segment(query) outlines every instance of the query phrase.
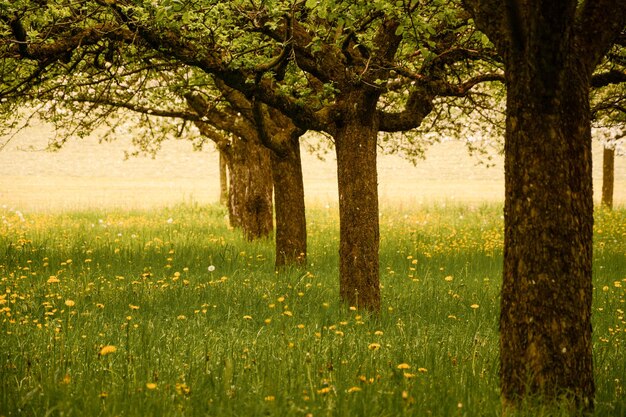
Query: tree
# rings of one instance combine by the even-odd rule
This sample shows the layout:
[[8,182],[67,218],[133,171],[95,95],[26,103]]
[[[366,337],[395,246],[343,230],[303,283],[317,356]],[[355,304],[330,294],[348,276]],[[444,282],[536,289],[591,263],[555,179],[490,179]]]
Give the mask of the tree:
[[[94,16],[136,36],[128,45],[129,55],[147,46],[156,55],[199,69],[220,79],[227,86],[244,94],[247,99],[263,103],[288,116],[299,129],[324,131],[333,137],[337,155],[340,210],[340,293],[345,303],[375,312],[380,310],[378,250],[379,242],[376,158],[378,132],[398,132],[416,128],[431,111],[438,96],[464,96],[476,83],[500,79],[502,75],[483,72],[493,54],[483,54],[483,37],[477,35],[466,14],[453,3],[390,2],[381,0],[365,3],[329,0],[319,1],[272,1],[259,3],[239,0],[224,2],[208,0],[199,4],[166,0],[156,5],[151,2],[120,0],[83,0],[80,10],[89,10],[88,16]],[[402,105],[391,110],[383,109],[381,98],[395,93],[404,96]],[[475,67],[468,62],[483,63]]]
[[466,0],[465,5],[474,17],[477,25],[493,42],[504,60],[507,97],[505,148],[505,242],[500,324],[500,370],[501,392],[505,408],[518,405],[528,396],[539,395],[551,402],[565,398],[576,406],[588,409],[593,407],[594,391],[591,330],[593,210],[589,91],[592,73],[626,23],[626,3],[607,0],[587,1],[523,1]]
[[[466,17],[456,9],[449,10],[437,3],[420,10],[419,3],[394,3],[379,1],[368,5],[351,2],[277,2],[268,5],[244,2],[214,3],[200,12],[191,5],[177,5],[169,10],[170,15],[164,20],[163,11],[122,2],[110,5],[121,21],[154,49],[170,57],[214,75],[227,85],[286,114],[300,129],[324,131],[333,137],[337,156],[340,217],[340,296],[348,304],[375,312],[380,310],[378,249],[379,241],[376,158],[377,136],[380,131],[396,132],[416,128],[432,109],[434,98],[441,95],[465,95],[476,83],[500,78],[491,74],[472,75],[466,68],[462,71],[455,67],[457,62],[484,58],[471,47],[477,44]],[[389,90],[388,82],[399,79],[404,82],[407,99],[401,111],[387,112],[378,108],[379,98]],[[215,25],[208,24],[212,16],[218,16]],[[259,63],[259,56],[264,54],[266,61]]]

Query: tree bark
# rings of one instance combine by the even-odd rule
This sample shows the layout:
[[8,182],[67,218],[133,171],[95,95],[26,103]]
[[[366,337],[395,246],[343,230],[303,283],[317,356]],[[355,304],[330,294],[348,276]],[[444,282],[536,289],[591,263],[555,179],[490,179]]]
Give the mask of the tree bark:
[[228,203],[228,168],[227,158],[225,156],[222,151],[219,151],[219,167],[220,189],[220,195],[219,200],[221,205],[227,205]]
[[[505,149],[505,210],[504,275],[501,293],[500,346],[501,364],[500,369],[501,389],[505,407],[516,404],[528,394],[554,400],[569,398],[575,407],[589,408],[593,406],[594,390],[591,331],[593,201],[591,163],[591,138],[588,88],[590,73],[570,56],[560,66],[539,54],[535,62],[527,54],[510,51],[506,61],[507,97],[507,113]],[[542,42],[541,48],[555,47],[551,56],[567,57],[559,40],[552,41],[544,32],[545,38],[520,41],[535,46],[534,42]]]
[[342,122],[337,122],[337,131],[334,136],[336,148],[340,220],[340,246],[339,250],[340,264],[340,295],[342,300],[351,306],[375,312],[380,311],[379,265],[379,230],[376,149],[378,129],[378,122],[375,115],[377,96],[372,97],[363,92],[354,92],[345,95],[340,101]]
[[299,140],[300,134],[294,134],[290,141],[281,143],[281,153],[271,152],[272,169],[274,184],[274,194],[276,223],[275,240],[276,251],[275,264],[277,270],[287,266],[306,266],[307,248],[307,236],[303,179]]
[[241,228],[245,236],[249,240],[267,237],[273,232],[273,213],[272,194],[273,188],[271,167],[269,151],[255,141],[244,141],[236,138],[232,143],[230,158],[230,173],[229,214],[231,227]]
[[614,148],[606,147],[605,145],[603,153],[603,169],[602,190],[601,205],[610,210],[612,209],[613,205],[614,177],[614,164],[615,152]]

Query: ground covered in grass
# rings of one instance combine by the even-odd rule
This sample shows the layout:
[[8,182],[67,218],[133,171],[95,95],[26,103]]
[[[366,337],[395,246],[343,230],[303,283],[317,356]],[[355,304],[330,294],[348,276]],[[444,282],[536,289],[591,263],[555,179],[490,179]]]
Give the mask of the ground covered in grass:
[[[499,206],[419,206],[401,209],[388,206],[381,214],[381,276],[384,312],[376,318],[338,302],[338,224],[336,208],[315,207],[308,212],[310,254],[308,269],[274,273],[272,241],[246,242],[237,231],[229,230],[222,207],[189,205],[150,211],[88,211],[47,214],[0,210],[0,416],[418,416],[496,416],[501,412],[498,391],[498,301],[502,256],[502,218]],[[594,336],[598,416],[626,415],[624,343],[626,336],[626,210],[596,214]]]

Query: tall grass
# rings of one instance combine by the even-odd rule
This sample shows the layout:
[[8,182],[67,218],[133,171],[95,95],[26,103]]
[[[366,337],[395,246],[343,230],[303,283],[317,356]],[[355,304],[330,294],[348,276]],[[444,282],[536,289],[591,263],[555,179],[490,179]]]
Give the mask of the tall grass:
[[[223,209],[189,204],[168,209],[141,212],[97,211],[56,214],[22,214],[4,209],[0,234],[0,416],[422,416],[497,416],[500,412],[498,389],[498,295],[501,278],[502,238],[501,208],[494,206],[420,206],[408,209],[385,208],[381,215],[381,277],[384,313],[374,318],[338,302],[338,225],[336,208],[315,207],[309,213],[309,269],[274,273],[272,241],[246,242],[237,231],[227,229]],[[626,210],[597,213],[595,252],[594,342],[598,393],[596,415],[626,415],[626,400],[623,390],[626,367],[623,357],[626,274]]]

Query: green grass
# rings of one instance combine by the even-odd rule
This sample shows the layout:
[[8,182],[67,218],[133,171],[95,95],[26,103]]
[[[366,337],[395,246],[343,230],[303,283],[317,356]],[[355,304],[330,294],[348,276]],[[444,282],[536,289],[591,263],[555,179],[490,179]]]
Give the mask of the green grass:
[[[227,227],[223,208],[186,205],[169,209],[141,212],[108,211],[53,214],[25,214],[23,222],[15,212],[4,209],[0,214],[0,416],[450,416],[498,416],[501,410],[498,389],[498,296],[501,273],[502,241],[501,208],[494,206],[418,206],[409,211],[387,206],[381,214],[381,277],[384,313],[374,318],[339,303],[337,263],[338,225],[336,208],[315,208],[309,211],[309,269],[274,273],[272,241],[249,243]],[[626,293],[626,210],[596,213],[594,337],[597,391],[597,416],[626,415],[623,345],[626,336],[624,316]],[[114,346],[116,351],[102,355],[104,346]]]

